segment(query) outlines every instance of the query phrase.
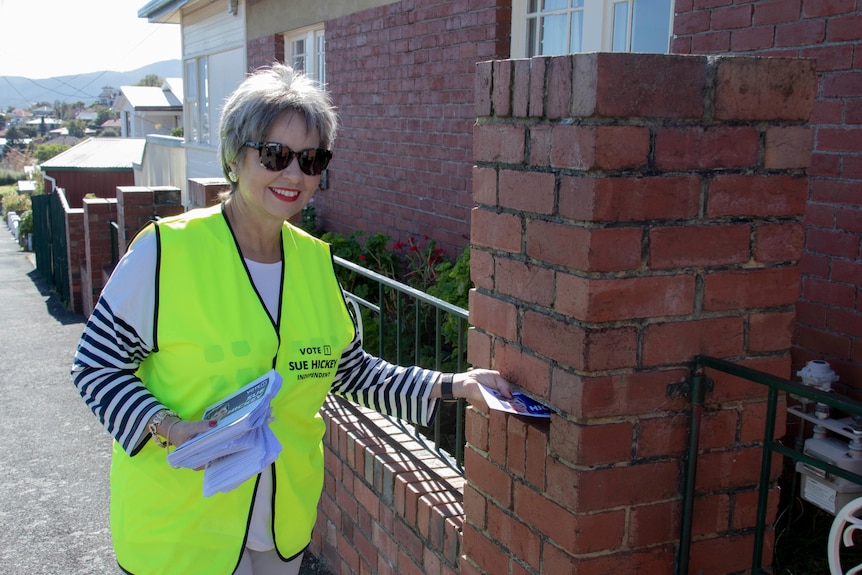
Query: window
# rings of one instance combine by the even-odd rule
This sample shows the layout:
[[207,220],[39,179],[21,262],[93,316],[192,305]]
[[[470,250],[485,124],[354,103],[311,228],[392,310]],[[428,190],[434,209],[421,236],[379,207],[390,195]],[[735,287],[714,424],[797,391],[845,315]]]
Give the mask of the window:
[[206,144],[210,144],[207,57],[202,57],[185,61],[184,98],[184,109],[186,114],[184,132],[187,141]]
[[559,55],[570,53],[603,51],[667,53],[669,49],[673,0],[513,0],[512,44],[512,58]]
[[238,48],[233,50],[215,53],[185,61],[184,96],[184,106],[185,116],[184,130],[186,141],[211,146],[217,145],[217,136],[213,133],[218,131],[221,115],[221,108],[229,95],[239,84],[244,77],[244,49]]
[[315,26],[285,33],[286,63],[295,69],[303,71],[307,75],[325,85],[325,38],[323,26]]

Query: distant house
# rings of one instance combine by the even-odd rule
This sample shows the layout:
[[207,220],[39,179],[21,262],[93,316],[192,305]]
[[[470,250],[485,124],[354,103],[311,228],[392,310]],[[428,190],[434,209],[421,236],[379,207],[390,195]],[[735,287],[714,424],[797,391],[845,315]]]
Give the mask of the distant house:
[[104,86],[98,98],[97,103],[103,106],[109,107],[113,107],[116,99],[120,92],[117,89],[110,86]]
[[113,109],[120,113],[120,124],[122,138],[142,138],[149,134],[169,135],[172,130],[182,125],[183,109],[183,80],[179,78],[168,78],[161,87],[135,86],[121,86],[120,92]]
[[79,208],[83,206],[83,198],[89,193],[101,198],[116,198],[116,186],[135,186],[134,166],[142,162],[145,144],[145,138],[88,138],[73,147],[42,163],[40,167],[46,181],[46,191],[50,192],[57,188],[64,188],[70,207]]
[[29,111],[18,109],[16,109],[6,114],[7,122],[7,126],[14,126],[23,125],[29,120],[33,117],[33,113]]
[[49,117],[55,115],[55,110],[47,106],[41,106],[31,110],[33,115],[39,117]]
[[80,120],[89,123],[95,122],[98,117],[98,112],[91,109],[85,109],[78,113],[75,117],[76,120]]

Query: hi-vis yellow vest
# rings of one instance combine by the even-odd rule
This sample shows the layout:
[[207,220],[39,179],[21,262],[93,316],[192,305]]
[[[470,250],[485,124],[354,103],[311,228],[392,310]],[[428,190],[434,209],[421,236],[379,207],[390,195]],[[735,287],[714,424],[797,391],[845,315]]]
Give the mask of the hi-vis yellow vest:
[[[277,552],[286,559],[304,550],[310,540],[323,483],[323,455],[321,442],[325,429],[318,412],[330,388],[341,353],[354,337],[354,328],[334,274],[329,246],[286,223],[282,230],[283,266],[280,308],[277,325],[270,318],[251,280],[220,205],[158,221],[159,247],[155,320],[155,350],[141,365],[137,373],[151,392],[164,404],[188,420],[200,419],[204,408],[275,367],[283,378],[282,389],[272,403],[275,420],[270,424],[283,449],[273,468],[273,529]],[[164,450],[149,440],[140,452],[130,457],[115,442],[111,475],[111,529],[117,561],[126,572],[141,575],[229,575],[234,572],[244,548],[257,481],[253,478],[229,493],[218,493],[206,499],[202,493],[203,471],[170,468]]]

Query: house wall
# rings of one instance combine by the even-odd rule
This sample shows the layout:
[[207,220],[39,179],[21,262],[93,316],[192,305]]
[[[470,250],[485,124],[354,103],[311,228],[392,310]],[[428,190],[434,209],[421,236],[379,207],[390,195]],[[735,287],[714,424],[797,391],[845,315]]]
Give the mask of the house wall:
[[357,229],[386,233],[396,240],[426,236],[435,240],[452,257],[468,244],[472,155],[473,95],[476,62],[508,56],[511,2],[500,0],[463,1],[418,0],[387,5],[326,21],[327,83],[343,125],[334,147],[335,155],[329,171],[328,188],[315,196],[317,215],[328,230],[346,233]]
[[290,7],[286,8],[282,0],[246,0],[248,6],[247,33],[249,40],[278,35],[282,35],[286,32],[328,21],[351,13],[364,11],[371,8],[396,3],[391,0],[352,0],[348,2],[320,2],[316,0],[295,0],[290,3]]
[[184,59],[240,48],[244,48],[246,40],[244,26],[245,2],[238,2],[238,11],[236,15],[229,14],[226,1],[209,2],[191,11],[182,11],[182,33],[183,55]]
[[862,396],[862,200],[862,37],[862,6],[854,0],[814,1],[788,0],[768,2],[733,0],[706,3],[689,0],[677,0],[672,51],[685,54],[723,54],[730,53],[811,58],[816,61],[819,81],[811,122],[814,150],[809,171],[811,179],[805,223],[805,249],[802,264],[803,289],[797,308],[797,322],[794,335],[793,368],[795,372],[812,359],[825,359],[841,378],[837,388],[858,398]]
[[82,208],[84,195],[91,194],[101,198],[115,198],[116,186],[134,185],[134,174],[132,169],[110,170],[88,170],[84,171],[72,170],[55,170],[47,169],[44,174],[56,180],[56,187],[65,189],[68,203],[71,208]]
[[[187,181],[185,155],[182,138],[156,135],[148,135],[140,170],[136,172],[134,186],[174,186],[180,189],[183,198],[187,197]],[[189,205],[185,201],[183,205]]]

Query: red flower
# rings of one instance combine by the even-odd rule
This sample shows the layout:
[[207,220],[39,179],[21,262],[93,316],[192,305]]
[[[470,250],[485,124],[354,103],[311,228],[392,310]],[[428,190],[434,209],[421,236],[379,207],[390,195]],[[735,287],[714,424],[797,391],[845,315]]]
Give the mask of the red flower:
[[361,261],[365,261],[367,259],[365,255],[361,254],[359,256],[359,260]]

